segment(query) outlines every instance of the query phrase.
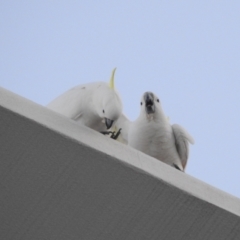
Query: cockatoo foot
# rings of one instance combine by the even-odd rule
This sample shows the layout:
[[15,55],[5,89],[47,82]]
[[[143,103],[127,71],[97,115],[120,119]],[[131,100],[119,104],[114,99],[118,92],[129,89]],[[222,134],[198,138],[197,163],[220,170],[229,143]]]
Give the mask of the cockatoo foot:
[[120,134],[122,129],[120,128],[115,135],[115,131],[101,131],[102,134],[107,135],[111,134],[110,138],[114,139],[115,141],[119,136]]
[[111,138],[115,140],[119,137],[120,134],[122,129],[120,128],[115,135],[115,132],[112,132]]
[[102,133],[104,135],[114,134],[114,132],[110,131],[103,131],[99,132]]

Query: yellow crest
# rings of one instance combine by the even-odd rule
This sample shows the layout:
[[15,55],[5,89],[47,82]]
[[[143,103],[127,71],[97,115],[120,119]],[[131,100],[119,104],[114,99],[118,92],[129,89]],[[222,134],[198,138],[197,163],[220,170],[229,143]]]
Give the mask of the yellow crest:
[[112,72],[109,84],[110,88],[114,90],[114,77],[116,69],[115,67]]

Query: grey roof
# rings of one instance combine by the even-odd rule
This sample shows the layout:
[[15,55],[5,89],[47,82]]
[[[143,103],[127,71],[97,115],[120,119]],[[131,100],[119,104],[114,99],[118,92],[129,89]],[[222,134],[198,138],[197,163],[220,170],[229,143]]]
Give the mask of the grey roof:
[[75,122],[6,90],[0,88],[0,239],[22,239],[26,240],[41,239],[118,240],[163,239],[172,240],[203,240],[240,239],[240,200],[154,159],[85,127],[77,125]]

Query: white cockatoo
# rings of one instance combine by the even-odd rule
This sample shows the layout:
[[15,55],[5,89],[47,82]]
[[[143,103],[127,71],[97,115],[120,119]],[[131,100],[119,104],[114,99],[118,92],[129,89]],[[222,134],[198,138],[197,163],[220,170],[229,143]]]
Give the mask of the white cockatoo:
[[112,71],[110,83],[102,82],[97,82],[89,83],[77,86],[65,92],[52,101],[47,105],[48,108],[65,116],[72,119],[81,124],[100,132],[107,133],[107,129],[111,128],[114,121],[116,121],[122,113],[122,103],[120,98],[114,87],[114,76],[116,68]]
[[194,140],[184,128],[177,124],[171,125],[168,117],[164,113],[159,98],[151,92],[145,92],[142,97],[140,102],[141,108],[140,115],[135,121],[131,122],[122,114],[115,123],[115,131],[121,128],[121,133],[119,137],[123,143],[127,144],[132,147],[163,162],[172,166],[182,171],[185,169],[189,154],[189,143],[193,144]]

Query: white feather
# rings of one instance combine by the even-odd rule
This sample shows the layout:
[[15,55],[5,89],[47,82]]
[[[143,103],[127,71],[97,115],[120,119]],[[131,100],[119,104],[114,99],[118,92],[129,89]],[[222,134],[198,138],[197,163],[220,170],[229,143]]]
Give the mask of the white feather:
[[117,132],[118,132],[119,129],[121,129],[121,132],[119,136],[116,140],[127,145],[128,143],[128,135],[129,127],[131,123],[127,117],[123,114],[120,115],[120,116],[114,124],[113,129],[112,127],[112,131]]
[[146,106],[144,98],[145,93],[141,100],[141,109],[139,117],[134,122],[129,123],[128,140],[128,144],[134,148],[147,154],[169,165],[177,167],[182,170],[185,168],[189,154],[188,142],[194,144],[193,138],[180,126],[175,124],[171,127],[168,116],[167,118],[164,113],[158,98],[155,94],[151,93],[153,97],[153,104],[155,109],[155,113],[147,114],[146,110]]
[[105,125],[103,119],[106,118],[116,121],[122,112],[122,105],[121,100],[116,91],[110,88],[108,83],[104,82],[95,82],[77,86],[67,91],[52,101],[46,106],[50,109],[74,120],[81,124],[91,128],[97,131],[103,131],[107,130]]

